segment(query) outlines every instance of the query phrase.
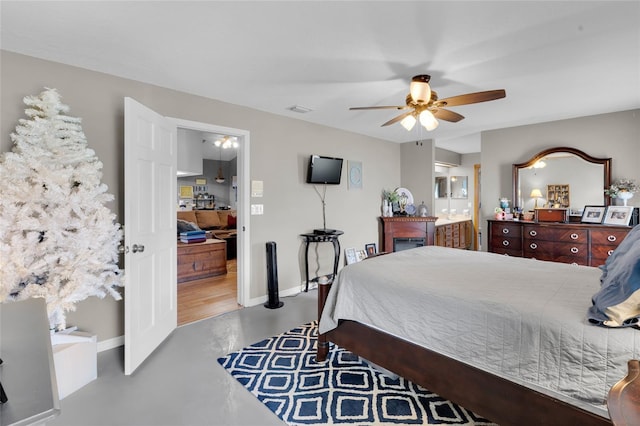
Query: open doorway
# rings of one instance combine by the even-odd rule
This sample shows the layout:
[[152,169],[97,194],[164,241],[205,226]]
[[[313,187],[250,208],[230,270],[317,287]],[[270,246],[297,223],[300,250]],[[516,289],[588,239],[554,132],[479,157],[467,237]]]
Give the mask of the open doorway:
[[[206,124],[180,121],[178,125],[178,156],[181,156],[181,138],[187,135],[191,145],[196,139],[201,157],[201,169],[194,172],[177,176],[177,219],[189,214],[202,229],[207,229],[206,242],[189,244],[178,242],[177,313],[179,326],[242,308],[245,304],[243,296],[249,293],[244,287],[247,261],[244,249],[247,245],[243,240],[248,234],[245,222],[247,202],[248,148],[248,132]],[[219,250],[220,246],[226,246],[226,256]],[[215,218],[217,222],[210,224],[210,218]],[[232,141],[223,147],[223,141]],[[196,214],[201,220],[197,223]],[[190,270],[184,274],[185,267]]]

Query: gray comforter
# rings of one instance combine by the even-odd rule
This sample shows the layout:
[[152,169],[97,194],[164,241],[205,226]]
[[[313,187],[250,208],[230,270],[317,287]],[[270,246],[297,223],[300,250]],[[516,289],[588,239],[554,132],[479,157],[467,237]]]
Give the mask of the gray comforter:
[[627,360],[640,357],[640,331],[633,329],[611,329],[588,324],[585,314],[593,295],[599,288],[601,271],[596,268],[510,257],[495,254],[428,246],[385,255],[347,266],[341,270],[332,288],[320,322],[319,331],[323,333],[335,328],[339,319],[350,319],[369,325],[474,366],[606,416],[606,396],[610,387],[627,373]]

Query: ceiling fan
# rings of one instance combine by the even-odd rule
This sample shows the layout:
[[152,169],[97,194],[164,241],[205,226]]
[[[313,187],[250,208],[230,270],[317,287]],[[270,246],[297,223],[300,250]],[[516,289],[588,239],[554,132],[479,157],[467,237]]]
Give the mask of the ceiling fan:
[[417,120],[429,131],[433,130],[438,127],[438,119],[453,122],[457,122],[465,118],[462,115],[444,108],[483,102],[504,98],[506,94],[504,89],[470,93],[442,99],[438,99],[437,93],[429,88],[430,75],[422,74],[413,77],[410,84],[410,92],[405,99],[406,105],[396,106],[385,106],[351,107],[350,110],[368,110],[385,109],[410,110],[393,118],[381,125],[386,126],[399,122],[409,131],[413,128]]

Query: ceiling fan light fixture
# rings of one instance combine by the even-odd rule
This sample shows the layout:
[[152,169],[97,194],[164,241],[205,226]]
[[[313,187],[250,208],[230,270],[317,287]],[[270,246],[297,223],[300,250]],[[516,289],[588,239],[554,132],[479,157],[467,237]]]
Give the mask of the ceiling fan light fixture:
[[412,78],[410,85],[410,91],[411,97],[415,103],[428,103],[431,99],[431,89],[428,83],[430,79],[430,75],[419,75]]
[[416,119],[412,113],[411,115],[407,115],[404,119],[401,120],[401,125],[408,131],[413,130],[411,129],[415,126],[416,120]]
[[432,113],[428,110],[425,110],[420,113],[419,117],[421,125],[427,129],[425,130],[431,131],[437,128],[439,124],[439,123]]

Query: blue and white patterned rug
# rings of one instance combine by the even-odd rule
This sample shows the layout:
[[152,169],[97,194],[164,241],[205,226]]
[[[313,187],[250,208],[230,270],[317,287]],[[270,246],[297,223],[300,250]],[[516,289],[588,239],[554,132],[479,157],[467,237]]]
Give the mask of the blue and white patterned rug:
[[341,424],[380,425],[424,424],[435,425],[493,425],[489,421],[406,380],[385,375],[351,353],[340,348],[332,347],[328,361],[324,363],[315,363],[315,352],[317,337],[317,323],[313,322],[267,339],[218,359],[219,363],[234,377],[274,413],[289,425]]

